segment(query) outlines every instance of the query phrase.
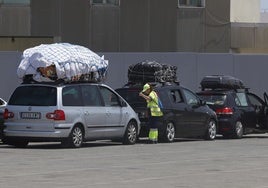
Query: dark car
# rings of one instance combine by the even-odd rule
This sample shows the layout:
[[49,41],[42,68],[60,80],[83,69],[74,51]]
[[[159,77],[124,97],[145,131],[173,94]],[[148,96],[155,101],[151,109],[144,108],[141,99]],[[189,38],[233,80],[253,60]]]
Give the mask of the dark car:
[[[162,125],[159,129],[159,137],[160,141],[168,142],[172,142],[176,138],[189,138],[200,137],[209,140],[213,140],[216,136],[217,122],[217,118],[215,112],[208,107],[195,93],[177,83],[169,83],[154,83],[154,89],[157,93],[163,105],[162,111],[164,115]],[[143,85],[139,84],[134,85],[130,84],[116,90],[132,107],[138,115],[141,122],[141,128],[140,137],[147,137],[149,132],[148,123],[148,111],[145,100],[141,97],[139,97],[139,93],[142,89]]]
[[[248,92],[250,91],[243,86],[236,87],[241,84],[234,83],[232,80],[228,82],[229,86],[220,84],[216,87],[203,88],[203,91],[196,93],[216,112],[218,119],[218,134],[222,135],[226,138],[241,138],[244,134],[257,133],[262,133],[267,132],[267,95],[265,93],[264,97],[266,100],[263,100],[255,94]],[[210,86],[214,85],[213,84],[210,79]],[[221,79],[223,80],[226,78],[222,77]],[[218,85],[216,82],[214,86]],[[234,79],[229,77],[228,79]]]

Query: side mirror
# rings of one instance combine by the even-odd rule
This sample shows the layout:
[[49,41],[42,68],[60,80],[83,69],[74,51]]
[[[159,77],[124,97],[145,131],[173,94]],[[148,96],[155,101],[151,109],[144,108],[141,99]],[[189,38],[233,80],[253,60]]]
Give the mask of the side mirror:
[[207,104],[206,101],[202,100],[200,100],[200,105],[203,106]]
[[127,105],[127,103],[121,99],[120,100],[120,106],[122,107],[126,107]]

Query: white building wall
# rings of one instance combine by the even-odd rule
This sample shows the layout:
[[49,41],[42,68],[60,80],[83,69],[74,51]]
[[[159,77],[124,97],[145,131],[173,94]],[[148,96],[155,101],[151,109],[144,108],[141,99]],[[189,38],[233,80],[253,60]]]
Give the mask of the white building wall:
[[234,22],[242,22],[259,23],[260,21],[260,0],[230,0],[230,2],[231,8],[230,6],[231,12],[231,17],[230,15],[231,20],[229,21]]
[[268,23],[268,9],[264,10],[266,11],[261,12],[261,18],[260,22],[263,23]]

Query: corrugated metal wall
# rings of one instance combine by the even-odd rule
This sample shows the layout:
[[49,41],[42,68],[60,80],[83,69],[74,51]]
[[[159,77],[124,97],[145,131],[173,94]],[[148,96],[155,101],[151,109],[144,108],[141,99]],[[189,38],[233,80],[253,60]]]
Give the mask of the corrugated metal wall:
[[[108,4],[99,4],[91,5],[89,0],[31,0],[31,5],[6,5],[0,7],[0,36],[14,37],[13,36],[25,37],[29,36],[28,42],[25,42],[25,49],[37,38],[52,38],[54,42],[66,42],[78,44],[88,47],[94,51],[119,52],[174,52],[178,51],[183,52],[202,52],[225,53],[230,51],[237,52],[268,52],[268,24],[255,24],[254,27],[248,26],[242,27],[238,27],[230,22],[230,0],[206,0],[206,6],[193,8],[177,6],[177,0],[121,0],[120,6]],[[16,45],[14,42],[9,46],[14,47],[13,50],[21,50],[21,44]],[[3,39],[1,43],[6,42]],[[43,43],[48,41],[44,39]]]
[[97,5],[93,5],[90,10],[90,17],[91,21],[90,28],[91,45],[93,50],[96,51],[104,51],[115,52],[120,51],[120,20],[120,8],[117,6]]
[[0,36],[30,36],[30,30],[31,26],[30,21],[31,21],[30,16],[30,7],[28,6],[20,6],[16,7],[12,6],[1,6],[0,9]]
[[176,16],[177,0],[171,0],[167,1],[159,0],[122,0],[120,7],[120,51],[127,52],[133,51],[146,52],[176,51]]
[[61,19],[61,0],[32,0],[31,3],[31,35],[34,36],[60,36],[61,34],[61,23],[60,25]]
[[231,44],[231,33],[230,12],[230,0],[206,0],[205,18],[204,22],[205,28],[205,42],[204,46],[205,52],[215,52],[213,53],[222,52],[229,52]]
[[205,9],[203,8],[180,8],[177,12],[177,20],[178,18],[177,25],[177,51],[184,52],[205,52],[205,26],[204,22],[205,18]]
[[[149,15],[150,14],[149,9],[150,5],[148,0],[123,0],[122,2],[121,0],[120,10],[121,8],[120,17],[120,32],[120,46],[120,51],[125,52],[132,51],[130,50],[137,51],[149,51],[150,47],[150,42],[149,33],[150,31],[149,22],[150,24]],[[138,14],[137,12],[138,9]]]

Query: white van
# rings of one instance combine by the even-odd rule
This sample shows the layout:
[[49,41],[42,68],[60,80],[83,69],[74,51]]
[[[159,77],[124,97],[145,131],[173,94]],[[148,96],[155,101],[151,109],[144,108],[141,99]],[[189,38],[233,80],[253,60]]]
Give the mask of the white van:
[[81,147],[84,141],[90,141],[104,139],[120,141],[124,144],[135,144],[140,130],[140,122],[136,114],[127,102],[123,98],[107,85],[95,83],[73,83],[56,85],[54,84],[45,84],[36,83],[32,84],[23,84],[16,88],[11,96],[4,113],[4,128],[3,133],[4,135],[2,140],[4,143],[18,147],[26,147],[30,141],[60,141],[64,146],[73,147]]

